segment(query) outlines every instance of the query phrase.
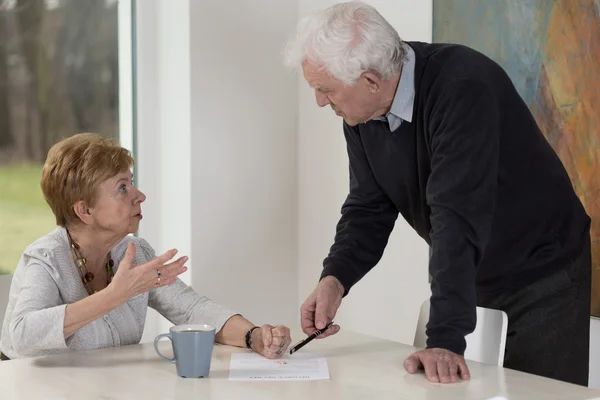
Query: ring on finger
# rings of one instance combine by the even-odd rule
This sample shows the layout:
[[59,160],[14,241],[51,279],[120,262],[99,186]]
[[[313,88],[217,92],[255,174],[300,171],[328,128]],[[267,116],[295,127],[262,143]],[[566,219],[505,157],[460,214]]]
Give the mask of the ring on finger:
[[161,280],[161,273],[159,269],[156,270],[157,274],[157,279],[156,286],[160,286]]

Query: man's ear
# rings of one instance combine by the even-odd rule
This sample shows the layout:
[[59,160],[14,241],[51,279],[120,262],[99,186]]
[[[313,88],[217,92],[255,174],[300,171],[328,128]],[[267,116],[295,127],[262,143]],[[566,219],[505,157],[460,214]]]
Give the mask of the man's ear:
[[361,76],[367,86],[369,91],[372,93],[376,93],[380,91],[381,89],[381,78],[376,74],[372,72],[364,72]]
[[81,221],[86,225],[91,223],[92,221],[90,208],[82,201],[77,201],[73,206],[73,208],[74,212]]

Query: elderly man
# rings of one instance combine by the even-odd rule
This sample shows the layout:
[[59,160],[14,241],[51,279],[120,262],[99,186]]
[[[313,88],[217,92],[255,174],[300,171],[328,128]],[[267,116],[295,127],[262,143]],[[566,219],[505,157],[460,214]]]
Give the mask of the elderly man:
[[[287,63],[302,67],[306,81],[314,90],[318,106],[330,106],[342,120],[349,158],[350,187],[337,228],[337,232],[318,285],[302,306],[302,328],[307,335],[331,322],[344,296],[380,260],[399,212],[432,249],[429,267],[431,278],[431,310],[427,330],[427,348],[410,356],[403,365],[410,374],[423,367],[429,381],[447,383],[470,378],[464,359],[465,336],[476,328],[476,305],[506,311],[509,321],[504,367],[587,386],[588,374],[591,273],[589,218],[574,191],[568,175],[505,72],[488,57],[461,45],[403,42],[389,23],[372,7],[359,2],[341,3],[302,19],[296,35],[287,48]],[[321,337],[335,334],[340,328],[334,324]]]

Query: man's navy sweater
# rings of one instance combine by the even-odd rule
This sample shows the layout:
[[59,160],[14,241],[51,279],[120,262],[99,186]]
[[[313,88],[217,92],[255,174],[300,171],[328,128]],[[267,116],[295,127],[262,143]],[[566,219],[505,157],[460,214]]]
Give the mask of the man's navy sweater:
[[429,266],[432,292],[430,318],[427,330],[429,348],[444,348],[462,355],[465,349],[464,336],[473,331],[476,323],[477,291],[490,292],[516,289],[566,267],[582,250],[585,236],[589,231],[590,220],[576,194],[561,162],[541,132],[530,111],[501,67],[481,53],[460,45],[407,42],[415,51],[415,97],[412,122],[405,121],[392,133],[386,121],[374,120],[352,127],[344,123],[350,170],[350,192],[343,206],[334,243],[324,263],[323,277],[333,274],[347,291],[379,262],[399,212],[431,247],[432,252]]

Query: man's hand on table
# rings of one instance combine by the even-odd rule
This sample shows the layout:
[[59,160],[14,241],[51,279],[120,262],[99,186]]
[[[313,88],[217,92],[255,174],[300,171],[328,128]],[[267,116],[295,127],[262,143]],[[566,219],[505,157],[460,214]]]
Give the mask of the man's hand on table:
[[468,368],[465,362],[464,357],[447,350],[438,348],[420,350],[414,353],[404,361],[404,366],[407,372],[411,374],[415,373],[420,369],[424,369],[426,377],[430,382],[453,383],[461,380],[469,380],[470,377]]

